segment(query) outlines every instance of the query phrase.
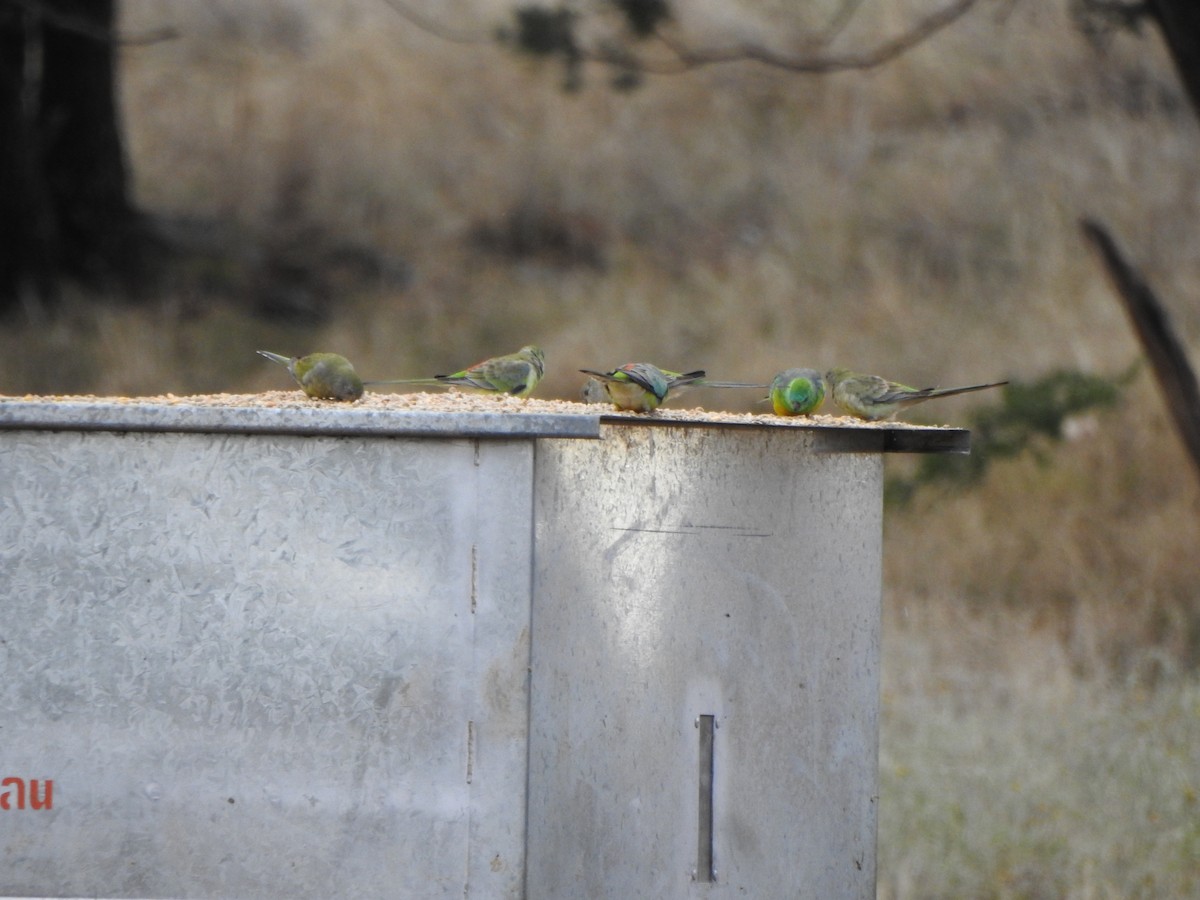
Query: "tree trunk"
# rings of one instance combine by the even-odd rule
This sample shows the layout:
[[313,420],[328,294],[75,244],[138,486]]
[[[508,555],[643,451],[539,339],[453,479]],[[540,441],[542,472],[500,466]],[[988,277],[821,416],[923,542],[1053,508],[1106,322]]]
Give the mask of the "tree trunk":
[[1200,4],[1195,0],[1148,0],[1148,9],[1159,27],[1195,113],[1200,117]]
[[26,13],[14,6],[0,6],[0,309],[9,306],[17,296],[30,250],[26,238],[32,227],[27,206],[30,190],[27,154],[28,144],[23,108],[23,73],[24,69]]
[[12,308],[20,298],[32,296],[52,299],[58,279],[65,275],[95,286],[135,277],[144,235],[139,217],[129,201],[127,171],[116,103],[115,80],[116,46],[113,34],[116,0],[43,0],[38,4],[0,4],[0,313]]

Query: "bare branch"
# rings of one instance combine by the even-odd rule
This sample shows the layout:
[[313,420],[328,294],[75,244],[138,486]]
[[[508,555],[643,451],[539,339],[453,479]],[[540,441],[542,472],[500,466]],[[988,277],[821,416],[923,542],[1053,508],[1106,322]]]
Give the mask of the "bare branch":
[[445,41],[460,44],[473,44],[490,43],[493,37],[490,33],[461,31],[450,28],[419,12],[402,0],[384,0],[394,11],[420,29]]
[[[804,57],[778,51],[755,44],[744,44],[728,48],[694,49],[660,32],[655,36],[672,52],[674,59],[666,63],[643,61],[637,64],[645,71],[660,74],[679,72],[710,65],[742,61],[751,61],[792,72],[814,74],[851,70],[870,69],[891,61],[960,19],[976,4],[979,0],[955,0],[949,4],[918,21],[911,29],[867,51],[856,54]],[[844,6],[845,14],[834,20],[833,35],[856,13],[858,4],[852,0]]]
[[[749,61],[792,72],[814,74],[874,68],[893,60],[963,17],[980,0],[952,0],[948,4],[919,20],[907,31],[861,53],[830,55],[778,51],[755,43],[746,43],[724,48],[693,48],[662,29],[655,29],[653,39],[670,54],[667,58],[648,58],[632,53],[625,45],[608,42],[592,47],[580,47],[572,40],[563,43],[558,49],[572,69],[582,61],[600,62],[628,73],[677,74],[701,67],[726,63]],[[405,0],[384,0],[393,10],[420,29],[449,42],[468,44],[485,43],[495,35],[451,29],[418,11]],[[826,26],[809,41],[809,47],[824,47],[840,35],[861,10],[864,0],[844,0]]]

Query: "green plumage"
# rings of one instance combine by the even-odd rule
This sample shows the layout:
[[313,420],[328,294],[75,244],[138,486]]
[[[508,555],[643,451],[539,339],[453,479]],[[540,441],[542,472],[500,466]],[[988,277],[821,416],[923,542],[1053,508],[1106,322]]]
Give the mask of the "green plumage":
[[[580,369],[584,373],[590,375],[601,383],[608,400],[619,410],[638,412],[652,412],[666,400],[671,390],[699,382],[705,375],[704,370],[682,373],[661,369],[649,363],[630,363],[609,372]],[[585,386],[585,398],[592,399],[595,393]]]
[[926,400],[977,391],[1004,385],[1007,381],[944,389],[930,388],[917,389],[885,379],[879,376],[856,373],[842,368],[835,368],[825,374],[834,403],[851,415],[869,421],[875,421],[889,418],[901,410]]
[[825,396],[825,386],[822,374],[812,368],[792,368],[778,374],[771,383],[769,397],[776,415],[784,416],[810,415],[821,405]]
[[354,401],[359,399],[364,391],[364,384],[349,361],[345,357],[332,353],[320,352],[297,358],[291,358],[267,351],[258,350],[259,354],[286,367],[306,395],[312,398],[341,401]]
[[366,382],[370,385],[398,384],[460,387],[470,390],[526,397],[530,394],[543,377],[545,368],[544,352],[537,346],[529,345],[512,354],[490,358],[458,372],[445,375],[437,375],[432,378],[402,379]]

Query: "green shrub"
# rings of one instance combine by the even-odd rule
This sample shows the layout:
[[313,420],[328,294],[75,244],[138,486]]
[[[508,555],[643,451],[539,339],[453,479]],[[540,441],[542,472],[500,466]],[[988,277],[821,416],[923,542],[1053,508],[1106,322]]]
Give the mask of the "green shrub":
[[1123,373],[1111,378],[1072,370],[1058,370],[1033,381],[1013,381],[1004,388],[999,403],[979,407],[968,416],[968,426],[972,434],[972,452],[965,455],[930,455],[922,458],[912,475],[889,477],[885,487],[885,501],[896,504],[907,503],[921,486],[933,483],[968,485],[979,482],[993,461],[1029,452],[1041,456],[1043,444],[1062,440],[1067,421],[1086,412],[1114,407],[1138,371],[1139,364],[1135,364]]

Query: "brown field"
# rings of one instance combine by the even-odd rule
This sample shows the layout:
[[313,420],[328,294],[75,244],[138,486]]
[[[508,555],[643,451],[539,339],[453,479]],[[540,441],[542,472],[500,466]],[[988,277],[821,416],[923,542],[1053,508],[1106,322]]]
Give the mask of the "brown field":
[[[126,31],[176,26],[179,39],[124,50],[123,108],[138,202],[198,242],[151,305],[96,307],[79,295],[55,318],[39,314],[0,333],[2,392],[145,394],[280,389],[285,375],[252,352],[337,350],[374,378],[431,375],[535,340],[546,349],[550,371],[538,396],[575,397],[579,369],[643,359],[724,379],[762,381],[786,366],[847,364],[917,384],[1038,377],[1060,366],[1115,377],[1140,355],[1123,314],[1076,224],[1082,214],[1106,221],[1164,299],[1189,348],[1200,338],[1200,132],[1153,29],[1089,44],[1071,23],[1066,2],[983,2],[965,19],[900,60],[877,70],[812,78],[739,63],[651,79],[633,94],[610,91],[603,68],[588,65],[582,92],[560,91],[561,72],[487,43],[494,3],[422,3],[482,43],[447,43],[413,26],[380,2],[123,0]],[[1143,371],[1115,410],[1073,421],[1068,439],[994,466],[975,488],[929,488],[886,516],[880,896],[890,898],[1190,897],[1200,893],[1200,491],[1150,376]],[[727,35],[801,48],[812,23],[791,18],[790,4],[746,1],[736,20],[727,3],[689,4],[688,33],[711,44]],[[899,28],[930,1],[867,0],[863,16],[833,48],[852,49]],[[954,423],[986,393],[924,407],[912,419]],[[275,303],[315,313],[310,324],[253,314]],[[755,395],[733,392],[704,399],[749,411]]]

